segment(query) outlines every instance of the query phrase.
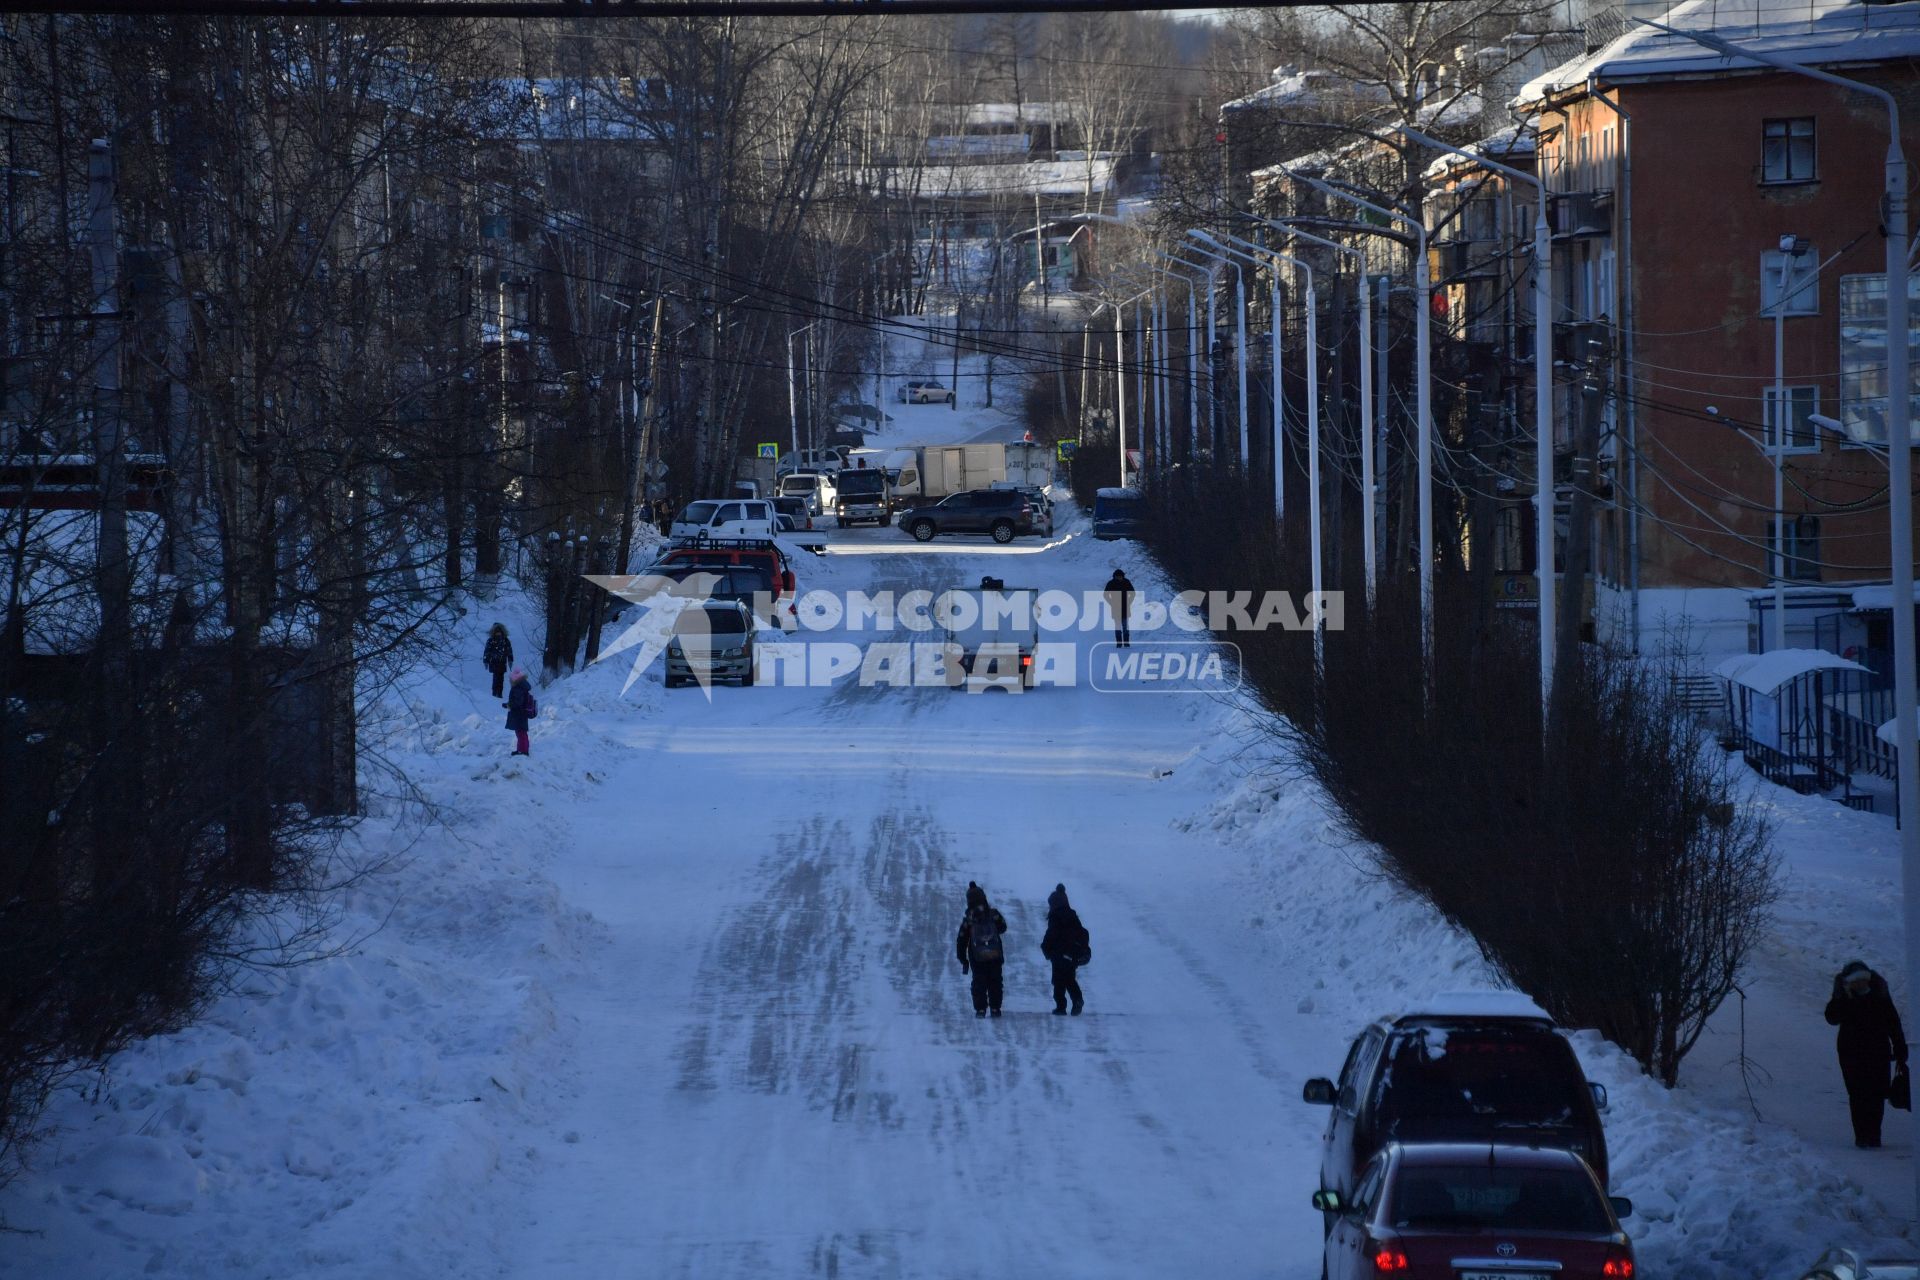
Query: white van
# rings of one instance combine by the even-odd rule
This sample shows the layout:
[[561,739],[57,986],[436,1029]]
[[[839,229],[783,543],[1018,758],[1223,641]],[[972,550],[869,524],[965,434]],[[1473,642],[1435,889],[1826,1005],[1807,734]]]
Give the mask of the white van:
[[833,475],[825,472],[803,470],[788,473],[781,478],[778,496],[803,498],[806,502],[811,516],[820,517],[833,513],[837,497],[837,488]]
[[742,539],[770,539],[775,536],[777,525],[773,507],[768,500],[712,499],[690,502],[673,521],[668,535],[675,540]]

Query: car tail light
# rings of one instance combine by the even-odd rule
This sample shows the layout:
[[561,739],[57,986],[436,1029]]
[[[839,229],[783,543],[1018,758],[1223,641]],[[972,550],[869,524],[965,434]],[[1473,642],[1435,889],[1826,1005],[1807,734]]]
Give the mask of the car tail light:
[[1032,655],[1023,654],[1021,657],[1021,664],[1024,668],[1032,665]]
[[1380,1275],[1410,1270],[1410,1264],[1407,1254],[1403,1251],[1388,1245],[1374,1245],[1372,1255],[1373,1270]]
[[1632,1258],[1626,1251],[1616,1248],[1610,1250],[1601,1270],[1601,1275],[1609,1280],[1632,1280],[1636,1273],[1635,1263]]

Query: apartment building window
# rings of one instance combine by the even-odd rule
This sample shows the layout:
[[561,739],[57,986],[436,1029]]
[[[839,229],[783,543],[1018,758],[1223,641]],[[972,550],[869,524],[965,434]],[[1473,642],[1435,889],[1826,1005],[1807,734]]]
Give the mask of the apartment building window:
[[1778,562],[1780,578],[1796,581],[1818,581],[1820,577],[1819,517],[1811,515],[1798,515],[1776,522],[1770,517],[1768,545],[1770,564]]
[[[1787,452],[1809,452],[1819,450],[1818,430],[1810,420],[1811,415],[1819,412],[1819,390],[1817,386],[1785,386],[1784,392],[1787,411],[1783,416],[1780,412],[1780,401],[1772,387],[1765,388],[1764,413],[1768,448],[1780,448]],[[1782,438],[1782,423],[1786,429]]]
[[1814,117],[1765,120],[1763,127],[1762,183],[1812,182],[1817,177],[1815,126]]

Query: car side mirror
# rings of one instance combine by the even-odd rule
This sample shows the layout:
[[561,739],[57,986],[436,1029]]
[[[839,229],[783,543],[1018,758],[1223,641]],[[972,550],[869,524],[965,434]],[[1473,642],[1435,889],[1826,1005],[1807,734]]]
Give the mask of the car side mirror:
[[1609,1196],[1609,1202],[1617,1219],[1624,1219],[1630,1217],[1634,1211],[1630,1198],[1617,1196]]
[[1325,1213],[1343,1214],[1349,1211],[1349,1207],[1336,1190],[1323,1189],[1314,1191],[1312,1198],[1312,1207]]
[[1609,1098],[1607,1088],[1602,1084],[1589,1081],[1589,1089],[1595,1106],[1598,1111],[1607,1112],[1609,1105]]
[[1337,1092],[1332,1082],[1325,1078],[1313,1078],[1306,1081],[1303,1087],[1302,1096],[1304,1102],[1317,1105],[1333,1105]]

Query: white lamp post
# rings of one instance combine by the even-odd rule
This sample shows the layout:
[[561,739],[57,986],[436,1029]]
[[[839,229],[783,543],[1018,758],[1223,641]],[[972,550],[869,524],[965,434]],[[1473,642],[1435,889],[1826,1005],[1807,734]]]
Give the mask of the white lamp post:
[[[1215,251],[1189,244],[1185,246],[1191,251],[1216,260],[1234,269],[1236,280],[1236,349],[1239,398],[1238,414],[1239,426],[1239,460],[1243,469],[1247,466],[1249,437],[1246,393],[1247,373],[1246,362],[1244,273],[1240,263],[1235,259]],[[1201,238],[1205,234],[1197,230],[1189,230],[1188,237]],[[1210,316],[1210,332],[1209,355],[1212,347],[1212,321]]]
[[[1536,528],[1537,588],[1539,599],[1539,656],[1543,732],[1550,712],[1556,644],[1554,549],[1554,495],[1552,402],[1553,388],[1552,329],[1553,319],[1551,242],[1548,224],[1548,194],[1543,179],[1469,151],[1439,141],[1416,130],[1402,127],[1397,131],[1432,148],[1465,158],[1515,181],[1535,187],[1539,202],[1532,231],[1535,308]],[[1423,290],[1422,313],[1428,310]]]
[[1774,309],[1774,373],[1772,410],[1768,417],[1768,452],[1772,466],[1773,492],[1773,523],[1769,561],[1773,592],[1773,648],[1786,648],[1784,524],[1783,459],[1788,443],[1789,416],[1784,377],[1784,323],[1789,285],[1795,260],[1804,250],[1804,242],[1799,236],[1785,235],[1780,238],[1781,265]]
[[796,360],[794,346],[794,340],[823,322],[818,320],[789,331],[787,335],[787,377],[789,396],[790,424],[790,449],[795,456],[799,453],[799,442],[797,420]]
[[1327,195],[1348,201],[1408,226],[1416,238],[1414,269],[1416,300],[1416,382],[1418,429],[1418,510],[1420,553],[1419,575],[1423,666],[1423,679],[1431,686],[1433,653],[1433,559],[1431,361],[1430,320],[1431,284],[1425,222],[1398,210],[1379,205],[1311,176],[1287,168],[1284,172]]

